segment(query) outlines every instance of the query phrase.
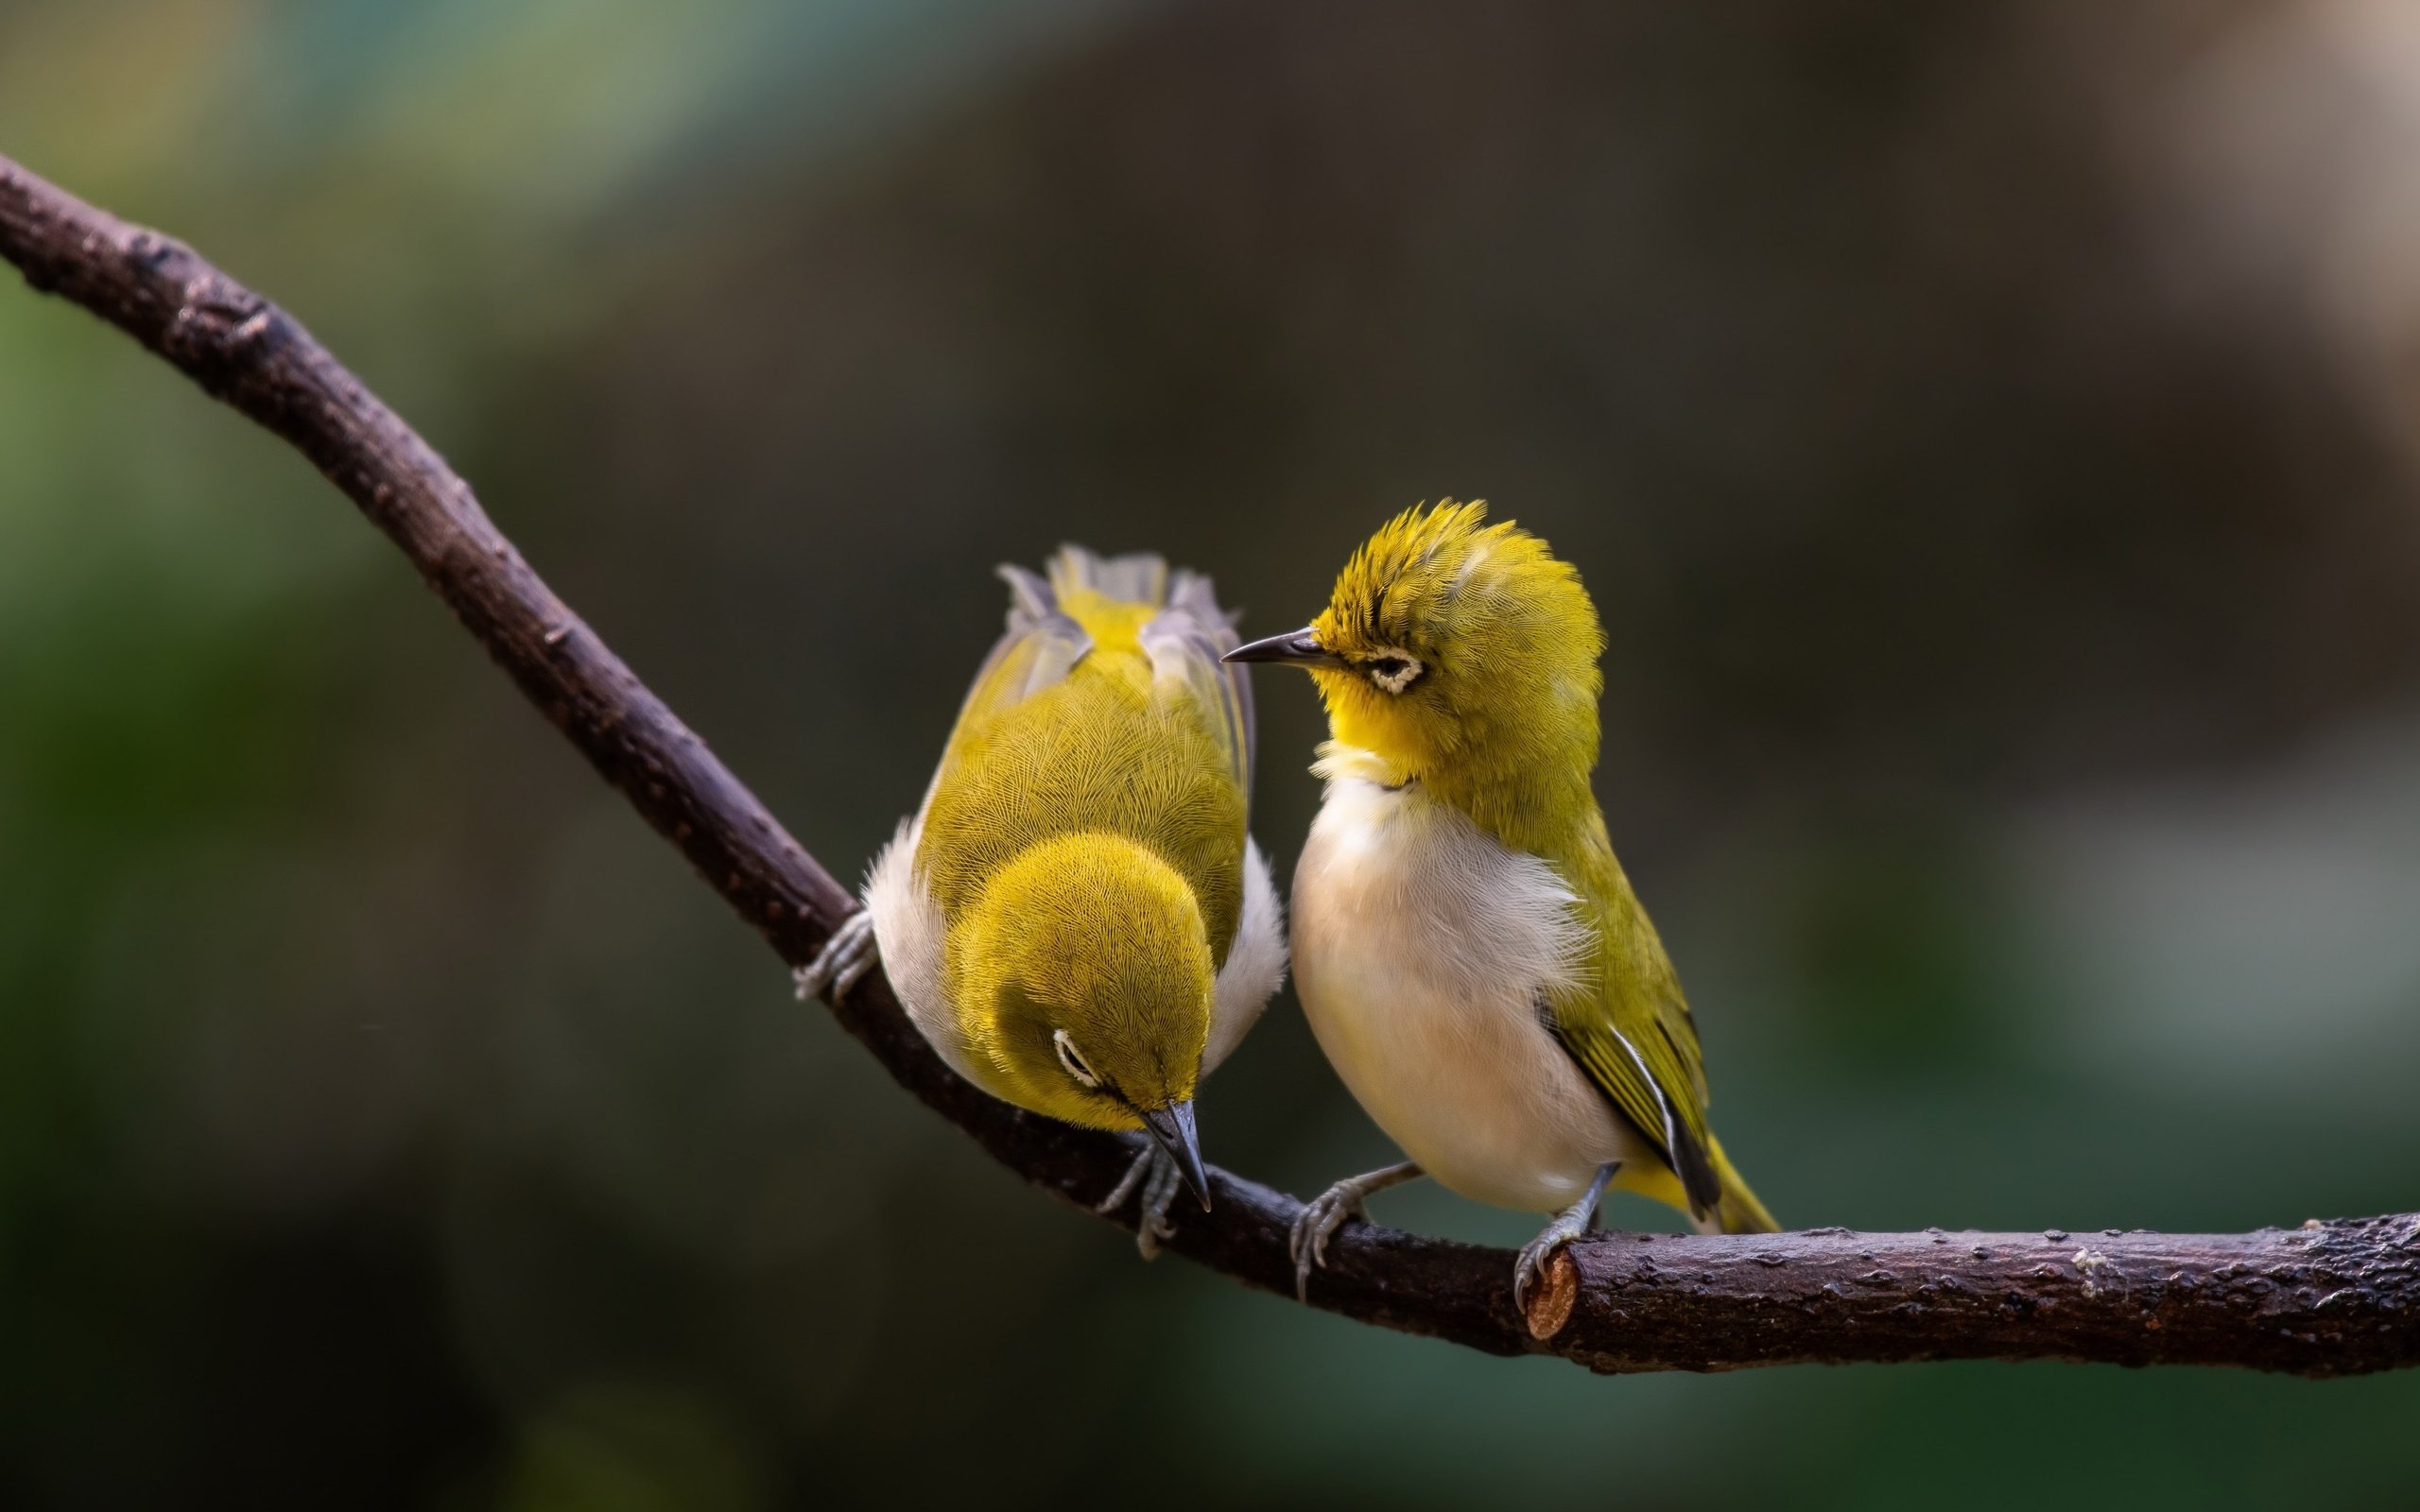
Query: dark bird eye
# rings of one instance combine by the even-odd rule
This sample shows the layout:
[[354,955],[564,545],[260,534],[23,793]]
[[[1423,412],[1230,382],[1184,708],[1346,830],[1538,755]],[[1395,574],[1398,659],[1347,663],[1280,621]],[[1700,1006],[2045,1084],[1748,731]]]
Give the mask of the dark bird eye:
[[1100,1080],[1076,1050],[1072,1040],[1063,1028],[1054,1033],[1054,1044],[1061,1063],[1072,1077],[1088,1089],[1098,1089]]
[[1364,665],[1364,671],[1374,684],[1389,694],[1400,694],[1419,678],[1425,669],[1417,659],[1404,653],[1392,652],[1370,659]]

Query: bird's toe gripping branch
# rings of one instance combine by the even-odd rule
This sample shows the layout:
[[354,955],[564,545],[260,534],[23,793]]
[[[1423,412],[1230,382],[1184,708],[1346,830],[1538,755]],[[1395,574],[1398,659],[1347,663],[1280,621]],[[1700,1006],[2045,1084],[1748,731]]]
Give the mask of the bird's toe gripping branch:
[[818,998],[836,1003],[881,961],[871,913],[860,909],[844,920],[812,962],[792,971],[796,996],[801,1002]]
[[1175,1160],[1146,1136],[1132,1163],[1115,1188],[1094,1209],[1104,1216],[1116,1212],[1140,1188],[1141,1195],[1135,1236],[1136,1248],[1146,1262],[1155,1260],[1176,1230],[1167,1214],[1184,1184],[1184,1174]]

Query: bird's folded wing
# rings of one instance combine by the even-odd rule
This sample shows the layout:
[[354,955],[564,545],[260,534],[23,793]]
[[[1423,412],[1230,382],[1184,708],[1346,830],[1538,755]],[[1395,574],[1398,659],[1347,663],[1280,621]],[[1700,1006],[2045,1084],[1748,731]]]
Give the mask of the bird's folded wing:
[[1720,1182],[1708,1153],[1710,1137],[1704,1112],[1703,1083],[1695,1032],[1676,986],[1633,1005],[1627,1000],[1636,983],[1599,981],[1547,1001],[1547,1023],[1564,1048],[1629,1121],[1662,1151],[1682,1183],[1693,1211],[1702,1218],[1713,1211],[1720,1196]]
[[925,801],[926,809],[946,775],[970,752],[969,735],[1001,713],[1064,680],[1092,647],[1092,639],[1081,626],[1062,610],[1050,585],[1035,573],[1008,564],[998,570],[1011,588],[1011,599],[1006,632],[991,650],[970,687]]
[[1250,793],[1255,730],[1248,666],[1222,664],[1221,657],[1240,643],[1230,618],[1217,604],[1211,579],[1187,570],[1178,570],[1166,607],[1141,628],[1139,639],[1152,667],[1155,688],[1188,700],[1201,711],[1239,785]]

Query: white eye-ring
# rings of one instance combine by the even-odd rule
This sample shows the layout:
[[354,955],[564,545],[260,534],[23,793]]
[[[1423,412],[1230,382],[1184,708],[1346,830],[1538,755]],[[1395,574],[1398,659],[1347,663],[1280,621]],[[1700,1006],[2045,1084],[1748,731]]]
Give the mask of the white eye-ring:
[[1364,662],[1365,671],[1373,683],[1391,695],[1402,693],[1425,672],[1424,664],[1409,652],[1391,647],[1382,647]]
[[1086,1065],[1066,1031],[1062,1029],[1054,1031],[1053,1042],[1062,1065],[1073,1078],[1088,1089],[1098,1089],[1101,1084],[1100,1078]]

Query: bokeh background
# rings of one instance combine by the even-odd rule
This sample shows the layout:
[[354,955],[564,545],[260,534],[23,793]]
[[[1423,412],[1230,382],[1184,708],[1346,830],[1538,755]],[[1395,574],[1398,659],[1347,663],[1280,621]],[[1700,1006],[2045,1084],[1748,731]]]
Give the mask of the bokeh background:
[[[1302,623],[1357,539],[1415,500],[1484,495],[1582,565],[1610,629],[1601,799],[1699,1006],[1726,1144],[1794,1224],[2237,1228],[2420,1206],[2420,24],[2402,0],[1743,4],[774,0],[14,0],[0,9],[0,149],[116,211],[170,229],[294,310],[452,457],[542,569],[837,871],[852,875],[910,806],[1004,603],[989,569],[1072,539],[1202,566],[1260,634]],[[370,528],[300,460],[89,317],[0,286],[0,1503],[730,1509],[873,1499],[1137,1504],[2023,1505],[2061,1493],[2157,1505],[2411,1491],[2420,1383],[1979,1365],[1613,1380],[1374,1332],[1164,1263],[1025,1188],[896,1091],[524,705]],[[1288,996],[1211,1090],[1203,1123],[1213,1158],[1301,1193],[1388,1157],[1320,1059]],[[1288,869],[1312,812],[1316,708],[1300,679],[1264,672],[1258,833]],[[1510,1242],[1530,1225],[1421,1188],[1381,1199],[1389,1222]]]

